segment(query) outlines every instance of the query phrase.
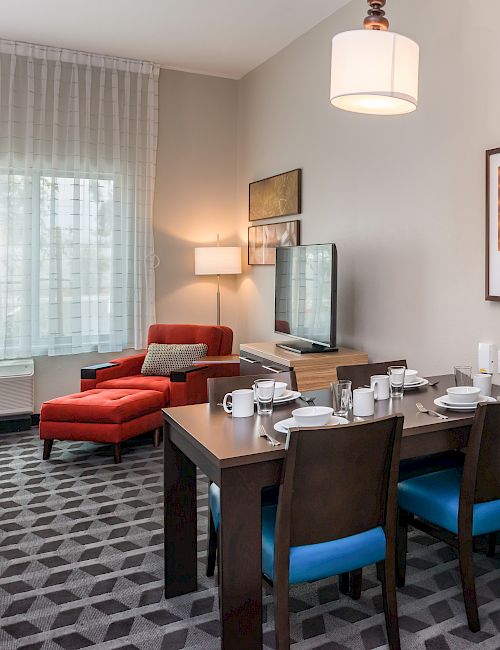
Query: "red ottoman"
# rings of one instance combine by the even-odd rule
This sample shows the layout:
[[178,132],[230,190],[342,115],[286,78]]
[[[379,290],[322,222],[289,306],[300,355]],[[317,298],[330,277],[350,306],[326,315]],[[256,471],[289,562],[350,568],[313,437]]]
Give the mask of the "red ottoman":
[[117,389],[95,389],[46,401],[42,406],[40,417],[40,438],[44,440],[43,460],[49,459],[54,440],[65,440],[88,441],[110,443],[114,445],[115,463],[121,462],[121,442],[148,431],[154,430],[153,441],[155,447],[159,446],[162,418],[163,394],[157,391],[151,390]]

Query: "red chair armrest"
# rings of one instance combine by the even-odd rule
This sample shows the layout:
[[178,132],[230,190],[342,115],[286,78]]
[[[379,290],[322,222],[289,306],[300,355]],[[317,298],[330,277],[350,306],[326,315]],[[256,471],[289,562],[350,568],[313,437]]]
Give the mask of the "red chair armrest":
[[177,383],[186,382],[188,379],[188,375],[202,370],[207,370],[209,366],[193,366],[195,365],[174,370],[170,372],[170,381]]
[[119,358],[106,363],[85,367],[81,369],[81,390],[85,391],[96,387],[97,383],[108,380],[141,373],[140,372],[146,355],[142,354]]
[[179,406],[191,404],[203,403],[207,401],[207,380],[211,375],[210,368],[204,367],[191,366],[171,372],[170,377],[170,406]]

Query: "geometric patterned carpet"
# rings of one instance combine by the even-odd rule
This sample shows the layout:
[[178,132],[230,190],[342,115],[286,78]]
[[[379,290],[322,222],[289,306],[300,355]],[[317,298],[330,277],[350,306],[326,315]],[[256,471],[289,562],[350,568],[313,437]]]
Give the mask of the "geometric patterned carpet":
[[[162,451],[153,449],[150,438],[136,439],[124,446],[122,465],[114,465],[110,446],[87,443],[55,443],[50,461],[42,461],[38,430],[0,435],[0,649],[75,650],[80,648],[160,650],[217,650],[220,646],[216,588],[214,580],[204,577],[207,521],[207,479],[200,475],[198,488],[199,561],[199,588],[196,593],[170,600],[163,599],[162,476]],[[500,560],[475,554],[482,631],[472,635],[466,626],[456,557],[451,549],[414,530],[410,535],[407,586],[398,592],[402,648],[436,650],[471,648],[500,649]],[[293,587],[290,595],[291,631],[295,650],[340,650],[344,649],[367,650],[386,647],[380,589],[372,567],[365,574],[362,597],[357,603],[339,594],[336,579]],[[264,637],[266,650],[274,647],[272,596],[265,586]]]

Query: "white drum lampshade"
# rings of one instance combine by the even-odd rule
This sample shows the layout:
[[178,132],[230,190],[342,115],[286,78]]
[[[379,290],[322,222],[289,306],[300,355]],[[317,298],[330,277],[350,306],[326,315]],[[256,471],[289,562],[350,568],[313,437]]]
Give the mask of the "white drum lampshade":
[[344,32],[336,35],[332,40],[331,86],[330,98],[332,105],[344,110],[360,113],[379,115],[394,115],[412,112],[417,108],[418,96],[419,46],[413,40],[393,32],[376,29],[362,29]]
[[199,247],[195,248],[195,275],[220,275],[241,274],[242,270],[241,265],[241,247],[232,247],[217,246],[213,247]]
[[211,247],[195,247],[195,275],[217,275],[217,325],[220,325],[221,302],[220,295],[220,275],[233,275],[242,273],[241,256],[241,247],[234,247],[215,246]]

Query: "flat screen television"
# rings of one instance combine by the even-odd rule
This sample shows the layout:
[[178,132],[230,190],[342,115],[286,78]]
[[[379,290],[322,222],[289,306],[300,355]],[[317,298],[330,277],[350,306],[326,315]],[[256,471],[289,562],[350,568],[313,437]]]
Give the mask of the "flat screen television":
[[276,251],[275,302],[275,332],[287,335],[297,340],[278,344],[280,347],[301,353],[335,351],[336,347],[337,274],[337,253],[335,244],[317,244],[291,247],[279,247]]

